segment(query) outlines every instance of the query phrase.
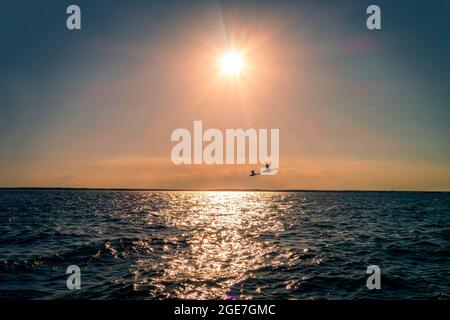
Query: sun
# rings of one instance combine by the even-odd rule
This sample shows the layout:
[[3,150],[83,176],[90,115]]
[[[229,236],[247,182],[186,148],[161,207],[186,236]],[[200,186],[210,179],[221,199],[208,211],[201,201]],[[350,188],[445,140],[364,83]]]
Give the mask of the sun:
[[245,61],[243,53],[237,50],[232,49],[225,52],[220,58],[220,69],[223,74],[230,76],[237,76],[241,74],[245,68]]

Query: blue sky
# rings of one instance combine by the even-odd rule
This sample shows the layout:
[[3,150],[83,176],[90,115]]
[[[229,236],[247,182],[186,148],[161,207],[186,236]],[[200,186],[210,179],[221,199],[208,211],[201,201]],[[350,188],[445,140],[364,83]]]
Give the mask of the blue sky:
[[[6,1],[0,13],[0,149],[0,186],[177,187],[260,187],[242,178],[248,167],[204,168],[172,168],[170,164],[170,131],[181,126],[189,127],[193,120],[203,119],[209,127],[280,127],[282,139],[281,158],[288,174],[263,183],[263,187],[285,188],[382,189],[450,189],[449,137],[450,27],[446,21],[450,6],[448,1],[250,1],[165,1],[161,2],[141,1]],[[225,47],[230,38],[238,36],[243,29],[248,41],[264,41],[254,55],[262,74],[249,75],[248,83],[237,89],[210,89],[201,61],[210,44]],[[370,31],[365,28],[365,9],[370,4],[378,4],[382,10],[382,31]],[[77,3],[82,9],[82,31],[70,31],[65,28],[66,6]],[[246,105],[232,116],[223,112],[240,102],[232,97],[246,96]],[[218,172],[219,178],[212,178],[212,170]],[[174,180],[170,172],[176,172],[178,178]]]

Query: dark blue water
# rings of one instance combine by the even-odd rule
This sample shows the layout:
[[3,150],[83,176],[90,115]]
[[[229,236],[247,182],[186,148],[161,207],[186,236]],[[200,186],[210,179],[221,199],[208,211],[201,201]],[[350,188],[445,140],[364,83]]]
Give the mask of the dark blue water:
[[[450,290],[450,193],[300,192],[171,192],[40,190],[0,190],[0,298],[19,299],[44,299],[67,298],[106,299],[216,298],[291,299],[449,299]],[[381,290],[369,290],[366,285],[368,265],[378,265],[381,269]],[[81,270],[81,290],[68,290],[66,270],[69,265],[78,265]]]

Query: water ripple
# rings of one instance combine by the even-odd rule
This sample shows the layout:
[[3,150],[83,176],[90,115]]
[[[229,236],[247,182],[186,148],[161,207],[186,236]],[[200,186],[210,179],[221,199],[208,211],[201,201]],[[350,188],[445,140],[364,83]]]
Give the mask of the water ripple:
[[[162,299],[166,298],[221,299],[359,299],[363,298],[396,299],[425,298],[448,299],[450,287],[449,266],[450,195],[446,193],[273,192],[175,192],[32,190],[0,190],[0,298],[50,299],[54,298],[121,299]],[[377,263],[382,269],[382,291],[368,291],[365,285],[366,267]],[[65,269],[72,264],[80,265],[82,272],[82,291],[67,291]]]

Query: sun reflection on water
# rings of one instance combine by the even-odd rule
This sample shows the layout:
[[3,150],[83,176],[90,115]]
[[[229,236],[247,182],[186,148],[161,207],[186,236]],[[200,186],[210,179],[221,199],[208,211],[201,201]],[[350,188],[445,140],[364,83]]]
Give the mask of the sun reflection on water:
[[[268,240],[285,230],[280,217],[283,212],[274,207],[269,193],[262,194],[255,192],[181,192],[172,194],[170,201],[178,204],[155,213],[164,223],[167,229],[177,229],[177,236],[167,237],[160,259],[147,259],[143,257],[137,263],[133,272],[135,285],[148,284],[153,297],[194,299],[229,298],[236,295],[241,298],[246,298],[239,293],[232,293],[230,289],[251,277],[251,272],[260,268],[288,263],[292,258],[291,254],[278,249],[275,241]],[[161,270],[155,274],[147,276],[146,270]]]

